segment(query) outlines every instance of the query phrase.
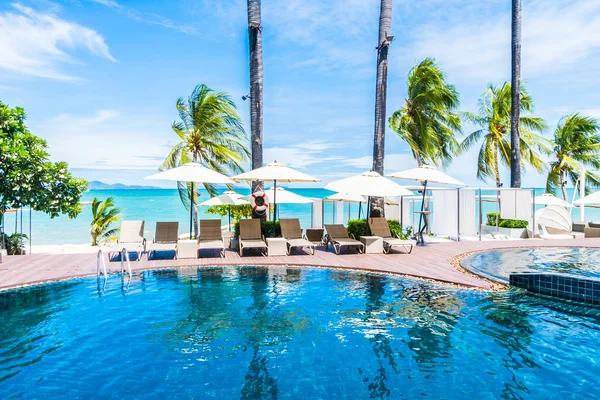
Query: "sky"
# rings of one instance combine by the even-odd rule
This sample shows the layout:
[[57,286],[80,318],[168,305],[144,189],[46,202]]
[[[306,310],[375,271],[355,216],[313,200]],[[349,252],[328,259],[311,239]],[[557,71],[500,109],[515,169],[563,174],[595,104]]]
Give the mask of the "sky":
[[[204,83],[212,89],[230,94],[235,101],[247,132],[249,132],[249,104],[241,99],[249,90],[246,0],[126,1],[122,0],[0,1],[0,102],[26,108],[29,130],[48,141],[53,161],[67,161],[76,176],[110,183],[149,184],[141,178],[154,173],[177,140],[170,126],[177,118],[175,100],[189,95],[197,84]],[[324,183],[371,169],[372,157],[379,0],[263,0],[264,102],[264,163],[275,160],[316,176]],[[390,48],[387,111],[388,116],[401,107],[406,96],[406,78],[411,68],[427,57],[434,57],[461,95],[461,111],[477,111],[477,101],[489,83],[500,85],[510,79],[510,0],[394,0],[392,32],[395,38]],[[550,128],[546,134],[550,138],[560,118],[575,111],[600,119],[600,2],[596,0],[524,0],[523,5],[523,81],[534,100],[536,116],[544,117]],[[385,174],[417,166],[406,144],[387,128]],[[471,186],[492,186],[476,180],[476,149],[455,159],[446,172]],[[545,187],[545,177],[529,169],[523,178],[523,187]],[[503,168],[502,181],[509,186],[509,172]],[[465,125],[465,135],[476,128]]]

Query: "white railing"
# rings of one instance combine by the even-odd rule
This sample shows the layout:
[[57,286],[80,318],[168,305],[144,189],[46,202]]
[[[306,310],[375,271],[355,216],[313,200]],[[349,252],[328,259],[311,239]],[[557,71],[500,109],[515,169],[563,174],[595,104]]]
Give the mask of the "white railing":
[[[107,274],[106,263],[103,250],[99,248],[97,256],[97,276],[100,276],[101,272],[107,278]],[[121,273],[125,273],[125,261],[127,264],[127,268],[130,279],[132,275],[132,270],[131,268],[129,255],[127,249],[123,248],[120,252],[121,268]]]

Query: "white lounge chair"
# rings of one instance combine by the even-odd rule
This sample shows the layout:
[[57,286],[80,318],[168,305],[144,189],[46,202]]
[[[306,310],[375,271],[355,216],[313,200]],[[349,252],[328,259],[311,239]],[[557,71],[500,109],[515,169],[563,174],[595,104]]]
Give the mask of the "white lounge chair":
[[338,255],[340,254],[342,247],[355,247],[359,253],[363,253],[365,249],[365,245],[360,241],[355,239],[353,235],[350,237],[344,225],[340,224],[325,224],[325,228],[327,232],[327,244],[331,243],[333,245],[335,253]]
[[240,256],[243,256],[243,251],[246,249],[259,249],[264,256],[268,248],[268,247],[261,233],[261,225],[259,219],[241,219],[240,222],[239,249]]
[[200,231],[198,239],[198,250],[206,249],[219,250],[221,257],[225,257],[225,246],[221,228],[221,220],[213,219],[208,220],[200,220]]
[[308,247],[313,255],[315,246],[312,242],[307,240],[302,234],[301,226],[298,218],[291,218],[287,219],[280,219],[280,223],[282,235],[282,237],[286,239],[287,255],[291,255],[290,254],[295,247],[296,248]]
[[391,251],[393,247],[403,247],[405,251],[409,254],[412,252],[413,248],[416,244],[416,240],[406,240],[395,237],[391,234],[387,220],[382,217],[378,217],[374,218],[369,218],[368,223],[372,235],[380,237],[383,239],[384,252],[387,254]]
[[568,210],[562,206],[556,205],[549,205],[535,212],[536,229],[535,237],[549,240],[550,239],[574,239],[577,235],[572,232],[573,224]]
[[120,230],[120,236],[117,242],[117,248],[114,250],[109,252],[109,260],[114,255],[121,253],[122,249],[126,249],[126,251],[131,251],[136,250],[138,262],[141,258],[141,255],[146,252],[146,240],[144,237],[144,221],[123,221]]
[[156,251],[161,250],[175,250],[175,259],[177,255],[176,251],[177,247],[179,222],[157,222],[156,225],[155,236],[150,245],[147,254],[149,260],[151,254],[155,255]]

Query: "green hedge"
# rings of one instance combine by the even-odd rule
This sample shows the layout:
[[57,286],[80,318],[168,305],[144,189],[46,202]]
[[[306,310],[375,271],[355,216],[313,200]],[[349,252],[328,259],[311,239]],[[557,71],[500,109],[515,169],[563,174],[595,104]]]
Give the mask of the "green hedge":
[[504,219],[500,218],[500,213],[495,212],[491,212],[486,214],[487,218],[487,226],[496,226],[498,220],[498,227],[506,228],[517,229],[527,228],[529,222],[524,220]]
[[[356,220],[349,220],[347,228],[349,234],[354,235],[357,239],[361,236],[367,236],[371,234],[369,229],[367,220]],[[412,235],[412,229],[408,228],[403,231],[401,229],[399,221],[393,220],[387,220],[390,231],[393,236],[397,235],[402,239],[409,239]]]
[[[281,227],[279,221],[261,221],[261,231],[262,235],[266,238],[279,237],[281,236]],[[235,235],[236,237],[240,235],[239,221],[236,221],[234,228]]]

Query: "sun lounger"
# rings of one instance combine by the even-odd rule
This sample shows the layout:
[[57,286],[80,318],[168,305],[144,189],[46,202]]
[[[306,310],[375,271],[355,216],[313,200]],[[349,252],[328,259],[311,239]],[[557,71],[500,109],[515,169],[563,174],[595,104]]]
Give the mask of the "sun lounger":
[[342,247],[356,247],[359,252],[362,253],[364,252],[364,244],[353,237],[351,238],[348,233],[345,227],[341,224],[326,224],[325,228],[327,232],[327,244],[331,243],[333,245],[335,252],[339,255]]
[[144,237],[144,221],[122,221],[119,240],[117,242],[117,248],[109,253],[109,258],[116,254],[121,252],[124,247],[128,251],[135,249],[137,253],[138,261],[141,259],[141,255],[146,252],[146,240]]
[[305,230],[304,239],[305,239],[312,243],[315,247],[319,246],[323,246],[326,247],[327,243],[324,237],[324,229],[320,228],[309,228]]
[[240,222],[239,248],[240,256],[243,256],[243,251],[246,249],[261,249],[263,256],[268,247],[261,233],[260,219],[242,219]]
[[368,221],[369,227],[372,235],[380,237],[383,239],[384,252],[387,254],[391,251],[393,247],[403,247],[409,255],[412,251],[413,247],[416,245],[416,241],[412,240],[405,240],[395,237],[391,233],[387,220],[381,216],[376,218],[369,218]]
[[157,250],[172,250],[176,251],[177,247],[178,237],[178,232],[179,222],[157,222],[156,225],[155,236],[150,244],[149,249],[147,255],[150,259],[151,252],[154,256]]
[[310,248],[312,254],[314,255],[314,249],[315,245],[303,237],[301,228],[300,223],[298,218],[291,218],[289,219],[280,219],[280,223],[282,235],[282,237],[286,239],[287,255],[290,255],[292,249],[306,247]]
[[221,257],[225,257],[225,246],[221,228],[221,220],[213,219],[208,220],[200,220],[200,231],[198,239],[198,250],[208,249],[219,250]]

